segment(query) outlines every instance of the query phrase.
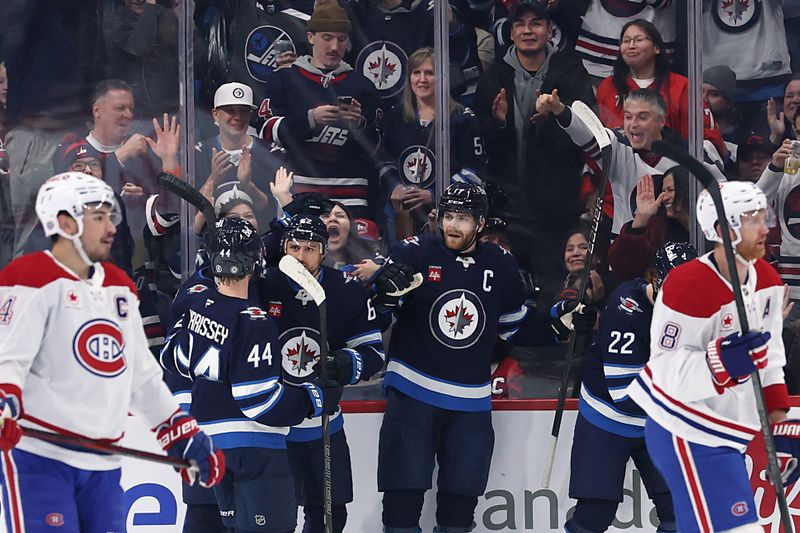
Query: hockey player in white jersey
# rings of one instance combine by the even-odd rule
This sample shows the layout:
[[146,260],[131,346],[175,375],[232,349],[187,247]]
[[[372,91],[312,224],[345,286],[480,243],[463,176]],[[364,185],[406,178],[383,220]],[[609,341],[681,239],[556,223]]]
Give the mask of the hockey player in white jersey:
[[40,441],[24,436],[24,427],[89,438],[104,443],[115,443],[123,436],[128,412],[133,412],[152,428],[167,454],[189,460],[197,467],[182,472],[185,478],[211,487],[224,475],[224,459],[191,416],[180,410],[163,381],[161,370],[149,350],[138,308],[138,297],[131,279],[121,270],[107,261],[120,216],[112,188],[97,178],[70,171],[50,178],[40,189],[36,201],[36,213],[52,243],[52,251],[32,253],[16,259],[0,272],[0,446],[2,457],[3,512],[8,532],[44,532],[60,526],[64,532],[124,532],[126,522],[124,496],[120,483],[120,457]]
[[[741,285],[750,331],[741,332],[714,203],[706,190],[699,196],[696,216],[706,238],[716,243],[713,251],[672,270],[656,302],[651,327],[651,359],[628,389],[629,396],[646,411],[645,437],[648,451],[670,488],[679,529],[682,533],[730,530],[761,532],[743,453],[760,428],[750,374],[758,368],[779,454],[785,458],[800,457],[800,422],[786,420],[788,398],[783,371],[786,356],[781,338],[783,286],[775,270],[762,259],[772,215],[764,193],[751,182],[722,182],[721,192],[735,250],[738,281]],[[783,462],[785,480],[792,482],[800,473],[787,471],[791,461]]]

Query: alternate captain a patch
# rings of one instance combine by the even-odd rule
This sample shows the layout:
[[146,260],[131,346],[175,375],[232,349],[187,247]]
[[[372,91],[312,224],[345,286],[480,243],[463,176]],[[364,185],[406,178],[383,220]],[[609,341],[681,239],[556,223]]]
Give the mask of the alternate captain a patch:
[[463,349],[471,347],[480,339],[486,324],[486,313],[480,300],[473,292],[463,289],[454,289],[441,294],[431,307],[429,318],[430,329],[434,337],[442,344],[453,349]]

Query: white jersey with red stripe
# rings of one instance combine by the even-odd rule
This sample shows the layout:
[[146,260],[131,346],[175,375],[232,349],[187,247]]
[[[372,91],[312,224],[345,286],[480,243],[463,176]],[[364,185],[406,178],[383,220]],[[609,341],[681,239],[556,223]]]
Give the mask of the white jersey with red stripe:
[[768,167],[762,176],[770,174],[778,177],[780,184],[774,197],[773,203],[780,228],[780,251],[778,267],[778,271],[784,282],[789,286],[790,298],[796,300],[800,299],[800,174],[791,175],[772,171]]
[[636,19],[644,19],[654,24],[659,31],[665,43],[667,54],[673,54],[676,36],[675,23],[675,3],[670,0],[592,0],[585,15],[576,41],[575,52],[582,60],[585,68],[590,75],[603,78],[611,76],[614,63],[619,53],[620,32],[625,24]]
[[[651,359],[628,389],[629,396],[659,425],[685,440],[707,446],[728,446],[743,452],[760,427],[751,380],[726,388],[715,386],[706,358],[707,345],[714,340],[741,330],[731,285],[721,276],[710,253],[672,270],[656,300],[651,327]],[[770,331],[767,367],[759,371],[769,411],[788,406],[788,398],[784,381],[785,352],[781,336],[783,287],[777,272],[767,263],[761,259],[750,265],[742,290],[750,331]]]
[[[22,390],[22,411],[20,426],[72,434],[112,442],[122,438],[129,411],[140,416],[151,427],[156,427],[179,408],[163,381],[161,369],[149,350],[138,308],[138,297],[132,282],[122,270],[109,263],[95,264],[88,280],[83,280],[47,252],[37,252],[20,257],[0,271],[0,387],[11,385]],[[23,436],[16,448],[86,470],[108,470],[120,468],[119,456],[78,451]]]

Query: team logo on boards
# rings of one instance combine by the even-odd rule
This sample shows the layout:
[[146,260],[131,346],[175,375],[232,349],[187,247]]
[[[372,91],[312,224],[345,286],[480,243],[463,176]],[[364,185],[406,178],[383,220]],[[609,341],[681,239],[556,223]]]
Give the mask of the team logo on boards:
[[454,289],[441,294],[432,305],[429,317],[429,324],[431,332],[440,343],[452,349],[462,349],[469,348],[477,342],[484,330],[486,321],[484,308],[480,300],[473,292],[463,289]]
[[245,45],[245,62],[248,72],[254,80],[266,82],[268,78],[275,70],[277,66],[276,59],[284,50],[276,49],[274,46],[277,41],[287,41],[292,44],[291,51],[296,52],[296,47],[288,33],[278,27],[266,25],[253,29],[247,37]]
[[95,319],[84,323],[75,335],[73,341],[73,354],[80,365],[90,372],[101,377],[114,377],[122,373],[126,368],[126,361],[124,353],[125,346],[122,332],[118,325],[108,319]]
[[403,87],[403,74],[407,60],[407,56],[403,49],[393,42],[387,41],[374,41],[363,48],[356,61],[356,71],[360,72],[374,84],[379,93],[381,99],[391,98],[399,93]]
[[431,186],[435,178],[435,157],[432,151],[425,146],[415,145],[407,148],[402,152],[399,158],[399,172],[401,180],[404,185],[423,188],[427,188]]
[[283,369],[293,377],[304,378],[312,374],[316,363],[320,355],[319,332],[310,328],[297,327],[288,330],[279,336],[281,348],[281,357]]

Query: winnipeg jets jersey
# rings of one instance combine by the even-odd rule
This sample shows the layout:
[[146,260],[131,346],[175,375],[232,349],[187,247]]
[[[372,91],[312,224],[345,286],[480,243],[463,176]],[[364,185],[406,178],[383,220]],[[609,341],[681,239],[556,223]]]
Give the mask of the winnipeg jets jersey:
[[496,337],[526,345],[555,345],[555,335],[547,317],[537,314],[524,305],[525,298],[515,259],[511,254],[493,243],[479,243],[473,254],[459,255],[447,248],[440,238],[427,235],[409,238],[395,246],[390,253],[390,260],[408,265],[425,277],[424,283],[405,297],[392,332],[384,384],[430,405],[458,411],[488,411],[491,407],[491,357]]
[[246,447],[284,448],[288,426],[297,423],[314,412],[307,387],[286,386],[282,378],[276,325],[264,310],[245,299],[229,297],[209,288],[202,297],[192,298],[186,311],[173,326],[161,355],[161,364],[169,371],[183,376],[193,381],[191,412],[205,432],[213,437],[216,446],[223,449]]
[[[279,331],[279,341],[276,356],[280,357],[284,378],[291,383],[300,383],[317,379],[317,363],[320,353],[319,311],[308,293],[293,282],[275,267],[267,270],[264,280],[258,282],[264,307],[277,324]],[[361,282],[357,278],[323,265],[319,280],[326,293],[327,307],[327,341],[329,351],[346,348],[355,349],[360,355],[364,366],[360,369],[354,369],[354,373],[361,373],[356,379],[367,379],[382,368],[384,358],[381,333],[376,322],[376,313]],[[290,430],[288,441],[308,441],[322,438],[321,418],[311,418],[303,421]],[[341,429],[344,423],[340,410],[330,418],[331,434]]]
[[634,438],[643,437],[646,415],[627,395],[626,389],[649,359],[650,347],[650,325],[653,307],[646,293],[646,282],[641,277],[621,284],[611,295],[600,319],[600,325],[583,370],[579,406],[579,411],[590,423],[607,431],[621,436]]
[[[706,360],[707,345],[713,340],[741,331],[731,285],[723,278],[710,253],[672,269],[656,301],[651,328],[651,359],[628,389],[628,394],[655,422],[685,440],[707,446],[728,446],[743,452],[760,427],[755,402],[753,387],[749,380],[729,388],[717,388]],[[770,331],[767,368],[759,371],[769,411],[789,408],[783,370],[786,361],[782,337],[782,306],[783,290],[779,276],[768,263],[760,259],[749,267],[747,277],[742,289],[750,331]]]
[[[133,412],[154,428],[177,410],[178,406],[163,383],[161,370],[149,350],[138,308],[138,297],[130,278],[120,269],[109,263],[95,264],[89,279],[83,280],[47,252],[39,252],[19,257],[0,272],[0,384],[13,384],[22,390],[23,415],[20,424],[24,427],[76,434],[93,439],[114,442],[122,438],[128,413]],[[23,436],[17,447],[22,450],[62,462],[79,469],[92,470],[108,470],[120,467],[120,456],[78,451]]]
[[[782,279],[789,287],[791,299],[800,299],[800,174],[791,175],[780,172],[774,172],[767,168],[762,176],[766,178],[768,174],[778,178],[779,183],[776,194],[772,196],[768,188],[763,191],[774,201],[774,206],[780,228],[780,253],[778,267],[778,271]],[[764,178],[758,182],[760,187]]]

